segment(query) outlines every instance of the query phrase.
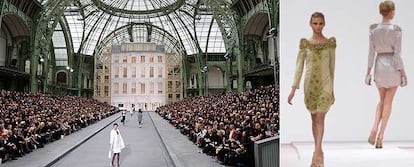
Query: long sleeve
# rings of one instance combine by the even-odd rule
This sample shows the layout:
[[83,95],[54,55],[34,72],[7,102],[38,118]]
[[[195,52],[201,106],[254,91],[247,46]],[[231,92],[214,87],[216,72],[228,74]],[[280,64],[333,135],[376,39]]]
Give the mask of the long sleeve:
[[397,70],[401,70],[404,69],[403,60],[402,62],[401,53],[401,47],[402,33],[401,29],[397,26],[395,26],[396,32],[396,40],[394,46],[394,58],[395,66]]
[[378,25],[374,24],[376,25],[371,25],[370,29],[369,38],[369,46],[368,63],[368,68],[372,68],[374,63],[375,53],[374,39],[372,29],[373,29]]
[[335,48],[333,48],[332,50],[331,48],[331,53],[329,65],[330,74],[331,76],[332,82],[334,82],[335,64],[336,57]]
[[304,43],[306,39],[301,39],[300,45],[300,49],[298,54],[296,64],[296,68],[294,77],[294,81],[292,87],[292,88],[299,89],[299,86],[303,71],[305,60],[306,48],[304,47]]
[[125,144],[122,136],[120,132],[119,131],[119,135],[117,136],[119,136],[118,141],[119,139],[119,144],[118,142],[120,149],[121,149],[125,148]]
[[115,131],[113,130],[111,130],[110,135],[110,144],[113,145],[114,143],[115,138],[114,140],[115,137],[115,133],[114,135]]

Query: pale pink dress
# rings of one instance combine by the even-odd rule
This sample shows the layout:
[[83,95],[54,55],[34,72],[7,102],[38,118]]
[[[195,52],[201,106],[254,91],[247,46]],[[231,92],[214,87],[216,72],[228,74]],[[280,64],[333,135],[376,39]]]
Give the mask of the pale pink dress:
[[378,89],[383,87],[388,88],[397,86],[401,84],[401,76],[399,70],[405,69],[403,63],[401,56],[401,37],[402,32],[400,27],[396,25],[380,23],[381,24],[374,24],[370,26],[370,33],[369,38],[370,42],[369,47],[369,52],[368,67],[372,68],[374,64],[374,60],[375,58],[375,63],[374,80]]

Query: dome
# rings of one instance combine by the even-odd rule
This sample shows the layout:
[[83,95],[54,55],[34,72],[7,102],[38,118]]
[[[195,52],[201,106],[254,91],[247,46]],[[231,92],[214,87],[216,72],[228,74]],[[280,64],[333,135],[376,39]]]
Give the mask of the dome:
[[209,53],[225,53],[226,51],[222,34],[210,8],[196,0],[80,0],[79,3],[73,4],[65,9],[64,20],[66,20],[70,31],[74,49],[74,53],[89,55],[99,54],[100,50],[105,47],[104,45],[126,42],[154,42],[165,45],[175,52],[180,52],[189,55],[208,52]]
[[154,17],[164,15],[176,10],[184,4],[184,0],[93,0],[93,3],[99,8],[113,15],[116,15],[122,17]]

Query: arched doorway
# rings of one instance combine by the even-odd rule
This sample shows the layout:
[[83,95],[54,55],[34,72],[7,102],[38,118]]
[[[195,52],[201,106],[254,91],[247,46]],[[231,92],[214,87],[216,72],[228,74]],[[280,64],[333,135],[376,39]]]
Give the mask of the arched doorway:
[[0,89],[20,91],[23,91],[29,87],[30,75],[25,72],[26,64],[26,60],[29,59],[29,48],[30,44],[29,37],[29,28],[19,16],[12,14],[7,14],[2,17],[0,36]]
[[67,73],[62,71],[60,72],[58,72],[56,76],[56,81],[57,85],[64,86],[68,85],[67,80]]
[[248,71],[245,76],[245,84],[248,83],[249,87],[253,88],[257,88],[261,86],[273,84],[274,82],[274,66],[275,58],[273,48],[273,40],[271,40],[266,36],[269,31],[269,14],[265,12],[257,12],[254,16],[250,17],[247,23],[243,32],[244,46],[245,49],[244,52],[246,56],[246,67]]

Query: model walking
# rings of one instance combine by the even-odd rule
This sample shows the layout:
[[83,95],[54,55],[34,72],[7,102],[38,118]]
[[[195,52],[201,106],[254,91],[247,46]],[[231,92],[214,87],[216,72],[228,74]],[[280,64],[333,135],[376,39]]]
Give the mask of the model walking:
[[126,119],[125,121],[126,118],[126,111],[124,110],[122,110],[121,117],[122,115],[121,121],[123,124],[124,126],[125,124]]
[[[401,58],[401,38],[402,32],[400,27],[391,23],[395,13],[395,4],[391,1],[385,1],[379,4],[379,10],[382,17],[382,22],[377,24],[370,25],[369,44],[368,68],[365,83],[371,86],[371,70],[375,61],[374,80],[379,92],[380,100],[377,106],[374,124],[369,137],[368,142],[378,148],[382,148],[382,143],[386,127],[391,113],[393,98],[399,85],[404,86],[407,84],[406,75],[404,69],[403,62]],[[377,132],[379,127],[380,127],[378,134]]]
[[112,157],[111,166],[114,167],[114,162],[116,158],[117,166],[119,167],[120,165],[120,155],[121,151],[125,146],[122,136],[118,128],[118,124],[114,122],[113,127],[113,128],[110,133],[110,152],[112,155]]
[[141,109],[139,109],[137,116],[138,118],[139,127],[140,129],[142,125],[143,113]]
[[333,87],[335,60],[336,39],[332,37],[328,39],[322,33],[325,23],[324,15],[318,11],[312,14],[310,21],[310,25],[313,31],[313,36],[309,39],[300,39],[300,48],[297,59],[296,70],[292,87],[290,94],[288,98],[288,102],[290,105],[295,94],[296,89],[299,89],[299,86],[304,66],[306,66],[305,73],[304,85],[305,103],[306,107],[310,112],[312,120],[312,130],[314,139],[315,147],[312,160],[311,167],[324,167],[324,162],[322,144],[324,129],[324,122],[326,113],[328,112],[330,107],[335,102]]

